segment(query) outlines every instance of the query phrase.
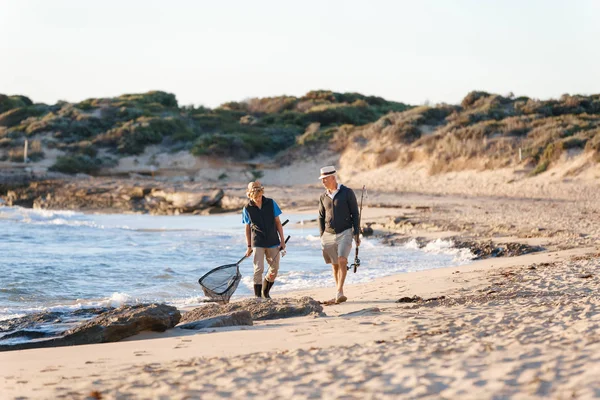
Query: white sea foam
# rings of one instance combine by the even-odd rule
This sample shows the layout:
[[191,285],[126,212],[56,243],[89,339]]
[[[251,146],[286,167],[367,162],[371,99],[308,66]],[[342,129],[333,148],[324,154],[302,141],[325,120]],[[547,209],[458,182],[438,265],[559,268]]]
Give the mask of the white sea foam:
[[437,239],[428,243],[423,247],[421,248],[416,240],[417,239],[412,239],[404,244],[404,248],[414,250],[418,250],[432,254],[444,254],[453,256],[453,262],[465,263],[471,261],[475,257],[468,248],[463,248],[461,249],[454,247],[454,242],[450,240]]
[[131,296],[125,293],[116,293],[116,292],[112,294],[110,298],[102,302],[105,305],[111,307],[119,307],[123,305],[134,303],[136,302]]

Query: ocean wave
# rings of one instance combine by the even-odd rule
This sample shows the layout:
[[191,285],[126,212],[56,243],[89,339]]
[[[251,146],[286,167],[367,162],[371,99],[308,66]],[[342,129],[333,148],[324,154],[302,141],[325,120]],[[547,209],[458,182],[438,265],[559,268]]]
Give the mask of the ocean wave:
[[412,239],[404,244],[403,248],[417,250],[432,254],[444,254],[453,256],[453,261],[455,262],[464,263],[472,261],[475,256],[468,248],[461,248],[461,249],[454,247],[454,242],[451,240],[437,239],[428,243],[421,248],[416,239]]

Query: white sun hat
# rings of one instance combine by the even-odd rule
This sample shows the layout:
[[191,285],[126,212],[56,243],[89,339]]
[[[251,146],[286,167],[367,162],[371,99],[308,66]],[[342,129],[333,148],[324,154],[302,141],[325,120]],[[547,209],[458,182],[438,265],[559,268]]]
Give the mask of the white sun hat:
[[328,176],[334,175],[336,174],[336,170],[334,166],[326,166],[320,169],[320,174],[319,179],[322,179]]

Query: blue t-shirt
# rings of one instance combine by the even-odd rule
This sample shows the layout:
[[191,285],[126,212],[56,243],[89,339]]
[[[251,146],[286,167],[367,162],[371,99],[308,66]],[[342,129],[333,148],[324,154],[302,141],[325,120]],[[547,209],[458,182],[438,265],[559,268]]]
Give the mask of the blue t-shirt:
[[[248,213],[245,207],[244,207],[242,211],[242,220],[243,224],[250,225],[251,221]],[[273,199],[274,216],[275,218],[282,214],[282,212],[276,202]],[[272,248],[279,247],[279,245],[277,245],[270,247]]]
[[[242,222],[247,225],[251,224],[251,221],[248,213],[245,207],[244,207],[242,211]],[[274,215],[275,218],[282,214],[282,212],[276,202],[273,199]]]

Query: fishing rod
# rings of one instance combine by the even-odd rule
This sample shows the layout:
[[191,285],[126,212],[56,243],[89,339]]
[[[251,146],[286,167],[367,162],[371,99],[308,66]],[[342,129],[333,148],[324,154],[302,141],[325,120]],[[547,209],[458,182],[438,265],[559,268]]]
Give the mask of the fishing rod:
[[[364,194],[366,189],[366,185],[363,185],[361,196],[359,215],[359,220],[357,238],[358,239],[360,235],[362,211]],[[359,252],[359,248],[358,241],[355,250],[355,258],[354,263],[349,266],[348,265],[348,269],[353,266],[353,272],[356,273],[357,269],[360,265],[360,260],[358,256]]]

